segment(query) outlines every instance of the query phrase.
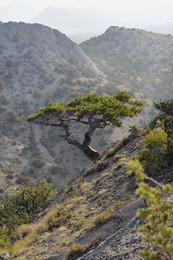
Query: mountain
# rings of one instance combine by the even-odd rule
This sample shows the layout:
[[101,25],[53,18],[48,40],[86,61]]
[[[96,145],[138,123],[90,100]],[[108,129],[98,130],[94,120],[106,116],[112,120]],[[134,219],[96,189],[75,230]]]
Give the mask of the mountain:
[[80,46],[83,50],[109,78],[111,80],[115,83],[118,88],[122,88],[128,90],[130,94],[136,97],[141,93],[145,99],[157,100],[161,98],[166,99],[173,95],[173,89],[172,85],[173,81],[173,75],[172,71],[173,67],[173,36],[154,33],[138,29],[129,29],[122,27],[112,26],[107,29],[105,33],[97,37],[93,37],[93,38],[80,44]]
[[95,65],[80,48],[80,47],[59,31],[51,29],[45,26],[37,24],[30,24],[9,22],[0,24],[0,109],[0,132],[1,146],[0,155],[3,161],[0,167],[3,180],[0,185],[3,190],[8,189],[13,182],[24,183],[30,178],[41,179],[45,178],[52,181],[59,187],[65,184],[75,174],[83,168],[79,167],[74,163],[78,158],[82,158],[84,167],[90,163],[77,151],[74,152],[73,157],[71,157],[71,151],[76,149],[63,144],[65,143],[54,128],[52,129],[34,126],[26,122],[26,116],[36,112],[40,107],[48,104],[50,100],[58,102],[62,101],[66,102],[77,95],[95,91],[100,84],[103,85],[102,80],[104,76]]

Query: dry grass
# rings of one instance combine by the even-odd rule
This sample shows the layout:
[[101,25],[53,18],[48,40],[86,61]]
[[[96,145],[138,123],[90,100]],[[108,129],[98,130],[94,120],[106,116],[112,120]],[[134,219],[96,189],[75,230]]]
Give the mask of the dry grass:
[[68,252],[67,256],[68,260],[70,257],[75,257],[73,256],[77,257],[75,256],[80,256],[83,251],[83,246],[79,244],[73,244]]
[[27,236],[32,233],[34,229],[34,225],[30,224],[24,224],[26,225],[22,225],[17,229],[16,233],[19,234],[23,235],[21,236],[23,237]]
[[101,213],[95,216],[95,218],[94,222],[96,226],[102,225],[103,224],[111,217],[112,213],[104,212]]
[[28,247],[30,246],[38,240],[40,236],[40,234],[48,230],[48,226],[50,222],[54,219],[57,213],[57,208],[52,208],[48,213],[39,223],[23,225],[18,228],[17,231],[18,234],[22,234],[23,239],[18,240],[12,247],[11,252],[12,255],[20,254],[22,252]]
[[103,178],[110,175],[112,173],[110,172],[105,172],[101,174],[100,177],[101,178]]
[[98,193],[98,195],[102,195],[108,191],[108,189],[101,189]]
[[85,182],[81,184],[80,189],[81,193],[84,194],[90,189],[91,189],[92,185],[93,184],[89,182]]

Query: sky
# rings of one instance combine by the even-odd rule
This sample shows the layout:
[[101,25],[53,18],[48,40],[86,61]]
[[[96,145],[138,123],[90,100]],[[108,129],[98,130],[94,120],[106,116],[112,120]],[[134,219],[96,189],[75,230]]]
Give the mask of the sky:
[[132,19],[133,16],[134,25],[139,26],[143,23],[156,25],[169,23],[173,22],[173,0],[117,0],[0,0],[0,21],[4,22],[13,21],[18,21],[29,22],[36,17],[46,8],[50,6],[60,8],[90,8],[103,11],[108,14],[111,12],[119,13],[119,17],[122,15],[125,19],[120,21],[128,24],[128,19]]
[[[155,13],[159,11],[161,13],[168,12],[170,13],[173,8],[173,1],[171,0],[147,0],[143,1],[137,0],[120,0],[122,1],[116,0],[68,0],[17,0],[0,0],[0,6],[6,6],[13,3],[19,3],[21,4],[21,8],[25,6],[26,3],[31,5],[32,8],[37,10],[41,10],[47,7],[47,6],[64,7],[78,7],[80,8],[91,7],[109,10],[120,10],[125,9],[129,11],[140,11],[145,12],[149,11],[150,12]],[[18,13],[19,13],[20,16],[20,11],[22,12],[22,8]]]

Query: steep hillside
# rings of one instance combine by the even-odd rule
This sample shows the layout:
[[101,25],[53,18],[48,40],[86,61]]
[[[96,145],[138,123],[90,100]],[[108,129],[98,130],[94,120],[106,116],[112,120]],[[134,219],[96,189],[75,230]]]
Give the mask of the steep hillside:
[[85,52],[114,83],[116,83],[117,87],[128,90],[130,94],[137,97],[141,96],[142,98],[154,100],[162,98],[166,99],[173,95],[173,89],[172,85],[173,79],[173,75],[172,71],[173,65],[173,35],[168,35],[158,34],[137,29],[127,29],[123,27],[113,26],[107,29],[105,33],[100,36],[92,38],[84,43],[80,44],[80,46]]
[[[64,144],[63,139],[59,137],[56,129],[50,129],[46,128],[34,127],[26,122],[26,116],[36,112],[42,106],[47,105],[50,100],[58,102],[63,101],[67,101],[77,95],[95,91],[96,88],[104,84],[104,76],[94,64],[83,52],[80,47],[60,32],[38,24],[30,24],[9,22],[0,24],[0,126],[1,150],[0,148],[1,168],[2,172],[6,175],[6,184],[2,183],[2,188],[5,188],[17,180],[18,183],[25,183],[29,177],[40,178],[48,178],[48,181],[54,181],[57,186],[61,186],[65,184],[70,177],[82,169],[74,163],[79,157],[83,162],[84,167],[88,165],[88,161],[79,153],[74,148]],[[71,150],[74,150],[73,156],[71,158]]]
[[[71,259],[90,260],[97,259],[101,260],[114,259],[141,259],[137,254],[146,246],[142,240],[142,234],[138,231],[138,227],[141,223],[140,219],[135,216],[138,209],[146,206],[145,202],[135,195],[136,183],[134,176],[128,177],[126,171],[126,162],[135,157],[142,148],[141,139],[145,134],[142,129],[127,138],[114,144],[102,157],[100,161],[83,172],[67,186],[61,190],[46,212],[41,211],[31,225],[21,227],[17,232],[19,240],[13,246],[12,254],[16,255],[15,259],[21,260],[26,259],[58,260]],[[160,167],[154,178],[162,183],[172,182],[172,177],[173,165],[170,161],[168,166]]]

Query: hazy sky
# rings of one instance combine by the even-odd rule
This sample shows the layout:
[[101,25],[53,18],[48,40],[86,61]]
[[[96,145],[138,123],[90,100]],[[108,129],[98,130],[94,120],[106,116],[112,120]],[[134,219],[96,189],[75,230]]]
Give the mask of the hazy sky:
[[[134,12],[138,12],[142,13],[146,15],[158,15],[169,16],[173,15],[173,0],[142,0],[144,1],[138,0],[0,0],[0,7],[10,7],[10,4],[14,8],[13,10],[17,21],[18,20],[25,15],[26,19],[31,19],[33,15],[40,12],[48,6],[63,7],[90,7],[97,8],[105,10],[110,10]],[[11,11],[10,13],[4,13],[4,17],[10,20]],[[28,8],[28,13],[27,11]]]
[[143,0],[145,1],[137,0],[85,0],[25,0],[21,1],[15,0],[0,0],[0,5],[7,5],[12,3],[16,3],[18,2],[23,3],[23,7],[24,6],[26,2],[30,3],[33,8],[39,8],[40,10],[46,7],[46,6],[67,7],[91,7],[102,8],[110,10],[114,9],[117,10],[125,9],[130,10],[137,10],[148,11],[152,10],[154,13],[156,9],[162,11],[160,12],[167,11],[165,10],[170,11],[170,7],[173,11],[173,1],[171,0]]
[[[160,24],[173,23],[173,0],[117,0],[0,0],[0,21],[4,22],[13,21],[20,21],[29,22],[46,8],[46,7],[51,6],[63,8],[69,8],[73,7],[82,8],[90,8],[103,10],[103,11],[108,13],[114,11],[119,14],[119,17],[125,17],[126,21],[133,18],[135,27],[145,22],[145,23],[158,25]],[[126,24],[122,24],[122,25],[128,26],[128,22]]]

